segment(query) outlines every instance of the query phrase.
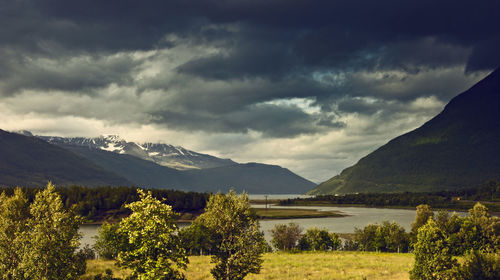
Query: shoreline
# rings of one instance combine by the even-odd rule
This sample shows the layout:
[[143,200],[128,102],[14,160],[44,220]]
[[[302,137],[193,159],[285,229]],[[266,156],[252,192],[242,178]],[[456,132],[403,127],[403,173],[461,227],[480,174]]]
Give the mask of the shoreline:
[[[320,218],[327,218],[329,217],[334,218],[338,218],[350,216],[340,211],[322,211],[314,209],[307,209],[293,208],[294,207],[286,209],[280,208],[281,209],[273,208],[275,209],[269,208],[268,209],[262,208],[252,208],[256,215],[258,220],[276,220],[297,219]],[[112,223],[116,223],[120,221],[123,217],[118,218],[105,218],[93,221],[84,222],[83,225],[101,225],[105,222]],[[191,218],[187,219],[182,217],[183,215],[175,221],[178,223],[192,223],[198,215],[190,215]]]
[[[273,204],[274,206],[291,207],[311,206],[326,207],[356,207],[365,208],[386,209],[390,209],[411,210],[416,210],[416,206],[403,206],[397,205],[393,206],[389,205],[385,206],[377,206],[362,204],[338,204],[324,203],[320,203],[310,202],[312,203],[307,203],[293,204],[285,205]],[[449,207],[431,207],[433,211],[446,210],[452,212],[468,212],[469,208],[465,209]],[[493,211],[489,210],[491,215],[500,216],[500,211]],[[494,203],[496,202],[479,202],[488,207],[488,204]]]

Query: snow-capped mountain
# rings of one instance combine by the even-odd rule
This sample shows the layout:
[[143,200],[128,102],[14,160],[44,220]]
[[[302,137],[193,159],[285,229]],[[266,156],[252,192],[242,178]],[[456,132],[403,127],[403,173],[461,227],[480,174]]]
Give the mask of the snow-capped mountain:
[[116,135],[107,135],[93,138],[75,137],[70,138],[49,136],[36,136],[52,144],[65,145],[70,145],[83,146],[92,149],[99,149],[120,154],[126,154],[130,155],[154,162],[160,165],[180,170],[203,169],[232,165],[236,163],[229,159],[222,159],[206,154],[199,153],[185,149],[183,147],[157,143],[144,143],[128,142]]
[[[22,185],[29,186],[39,184],[48,180],[64,185],[79,184],[92,186],[97,185],[130,185],[149,188],[164,188],[202,192],[226,192],[232,189],[238,192],[245,191],[252,194],[277,194],[304,193],[316,185],[281,166],[256,163],[239,164],[228,159],[223,159],[187,150],[183,148],[165,144],[143,143],[128,142],[116,136],[111,135],[94,138],[71,138],[40,136],[33,136],[29,131],[17,131],[18,136],[12,141],[0,146],[0,181],[0,185]],[[22,144],[16,149],[12,142]],[[16,135],[10,132],[5,135]]]

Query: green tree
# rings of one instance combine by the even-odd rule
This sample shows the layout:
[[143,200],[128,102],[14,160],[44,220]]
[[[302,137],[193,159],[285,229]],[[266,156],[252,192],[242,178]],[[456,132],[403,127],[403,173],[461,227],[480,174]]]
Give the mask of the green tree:
[[458,266],[457,261],[453,259],[446,235],[437,225],[433,219],[429,219],[426,225],[419,228],[417,236],[417,240],[414,246],[415,261],[413,269],[410,272],[410,279],[415,280],[448,280],[457,279],[457,273]]
[[398,224],[394,222],[383,221],[381,225],[377,229],[375,235],[375,242],[377,251],[392,252],[405,252],[408,250],[409,242],[409,237],[404,228]]
[[184,279],[184,275],[180,271],[180,269],[185,269],[188,261],[184,250],[180,245],[180,240],[177,234],[177,227],[175,221],[176,214],[169,205],[164,204],[153,197],[151,192],[146,193],[138,188],[140,200],[126,205],[133,213],[120,222],[118,232],[127,235],[129,245],[126,249],[119,252],[117,259],[119,266],[127,267],[132,270],[132,276],[140,280],[167,279]]
[[250,273],[259,273],[262,262],[262,254],[265,249],[266,245],[263,235],[259,230],[258,222],[251,210],[249,200],[246,194],[239,196],[232,190],[226,195],[219,193],[210,197],[204,213],[197,218],[194,222],[201,224],[208,230],[213,241],[212,250],[212,261],[215,265],[211,272],[215,279],[222,280],[240,280]]
[[441,229],[445,232],[448,237],[448,243],[450,244],[451,250],[453,255],[462,255],[468,250],[466,244],[464,244],[463,235],[460,231],[464,223],[465,218],[460,217],[458,214],[454,213],[450,216],[449,216],[445,222],[442,218],[439,218],[439,213],[437,217],[436,222]]
[[21,266],[25,271],[26,279],[47,280],[72,279],[76,279],[85,272],[85,260],[77,256],[76,251],[79,245],[80,234],[77,232],[82,222],[82,218],[64,209],[60,196],[56,192],[54,186],[50,182],[44,190],[36,194],[35,199],[29,208],[31,216],[27,223],[28,227],[26,234],[27,241],[25,244],[26,248]]
[[271,242],[276,249],[286,251],[294,249],[298,246],[298,242],[302,236],[302,228],[298,224],[292,223],[287,224],[289,225],[283,224],[278,224],[271,230],[271,234],[272,238]]
[[378,225],[374,224],[370,224],[361,229],[355,228],[355,230],[354,239],[357,244],[359,244],[359,249],[363,251],[376,251],[378,247],[376,240]]
[[463,218],[458,232],[454,237],[457,241],[457,246],[460,250],[458,252],[463,253],[472,250],[490,251],[497,250],[500,246],[500,223],[498,217],[491,217],[487,208],[478,202],[473,208],[469,210],[469,216]]
[[29,217],[29,205],[27,199],[20,188],[16,188],[13,195],[9,198],[3,191],[0,196],[0,279],[22,279],[23,272],[19,266],[22,260],[25,248],[25,244],[27,240],[25,235],[27,230],[27,221]]
[[213,242],[211,238],[210,233],[207,228],[203,225],[199,223],[192,223],[190,226],[182,228],[179,233],[183,248],[187,251],[189,255],[197,255],[210,254]]
[[299,241],[299,248],[302,250],[315,250],[313,251],[320,250],[325,251],[332,250],[336,250],[340,247],[341,243],[340,239],[338,235],[334,233],[330,233],[325,229],[321,229],[314,227],[315,228],[308,229],[304,235],[303,235]]
[[409,245],[409,235],[406,233],[404,228],[395,222],[383,221],[381,225],[375,224],[370,224],[361,229],[355,229],[354,241],[359,245],[360,249],[364,251],[372,251],[395,252],[407,252]]
[[116,259],[120,251],[127,251],[129,246],[128,243],[128,236],[123,232],[119,232],[119,223],[110,223],[104,222],[98,230],[98,234],[95,238],[95,243],[93,246],[99,257],[107,259]]
[[500,254],[496,253],[488,253],[484,251],[472,250],[465,255],[464,259],[464,263],[460,269],[460,279],[469,280],[495,280],[500,279]]
[[415,220],[411,225],[411,233],[412,239],[415,243],[417,237],[418,229],[426,224],[428,220],[434,216],[434,214],[429,205],[425,204],[422,204],[417,206],[416,211],[416,215]]

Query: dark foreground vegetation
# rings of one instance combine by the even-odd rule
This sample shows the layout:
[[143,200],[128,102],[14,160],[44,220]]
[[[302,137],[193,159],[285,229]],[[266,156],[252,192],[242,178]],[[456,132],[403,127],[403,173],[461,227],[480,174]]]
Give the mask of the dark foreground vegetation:
[[[500,279],[500,220],[496,217],[492,217],[486,207],[478,202],[469,212],[469,216],[463,217],[443,211],[434,214],[429,205],[419,205],[411,231],[407,233],[399,224],[387,222],[370,225],[356,231],[351,240],[342,240],[339,235],[323,229],[311,228],[304,232],[296,223],[277,225],[272,231],[272,246],[266,243],[259,228],[255,213],[250,208],[249,197],[233,193],[211,195],[203,211],[190,226],[179,230],[176,224],[177,214],[171,206],[153,196],[153,192],[137,190],[137,200],[123,205],[131,212],[118,223],[103,223],[94,247],[79,249],[79,238],[78,229],[84,219],[75,212],[76,207],[66,207],[55,187],[49,183],[47,188],[38,191],[31,202],[21,189],[15,189],[11,195],[2,192],[0,199],[0,279],[32,279],[36,280],[81,279],[99,280],[136,279],[186,279],[190,255],[210,255],[212,265],[208,268],[213,278],[218,280],[241,279],[260,272],[265,258],[264,252],[281,251],[287,252],[310,251],[321,252],[346,251],[413,252],[415,261],[409,272],[410,279],[485,279]],[[110,268],[104,273],[83,276],[87,269],[86,265],[96,256],[111,260],[126,273],[115,276]],[[322,258],[338,258],[343,254],[322,254]],[[291,275],[273,275],[283,279]],[[293,262],[281,265],[294,266]]]
[[477,201],[481,201],[484,204],[493,212],[500,212],[500,182],[494,181],[490,181],[478,187],[467,189],[451,191],[425,192],[419,193],[406,192],[402,193],[367,193],[336,195],[320,195],[309,198],[301,198],[282,200],[279,205],[309,205],[313,204],[330,205],[356,205],[372,207],[415,207],[421,204],[427,204],[436,209],[443,209],[466,210],[472,208]]

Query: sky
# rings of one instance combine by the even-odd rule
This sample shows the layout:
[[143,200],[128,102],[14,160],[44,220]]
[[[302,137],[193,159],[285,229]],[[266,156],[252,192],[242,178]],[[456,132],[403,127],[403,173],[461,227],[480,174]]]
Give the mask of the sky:
[[418,127],[440,112],[449,100],[474,84],[500,65],[500,1],[400,0],[192,0],[188,1],[76,0],[0,0],[0,130],[29,130],[38,135],[95,137],[104,134],[117,134],[130,141],[167,143],[241,162],[258,162],[281,165],[314,182],[327,180],[394,137]]

